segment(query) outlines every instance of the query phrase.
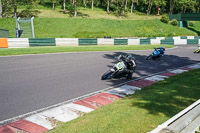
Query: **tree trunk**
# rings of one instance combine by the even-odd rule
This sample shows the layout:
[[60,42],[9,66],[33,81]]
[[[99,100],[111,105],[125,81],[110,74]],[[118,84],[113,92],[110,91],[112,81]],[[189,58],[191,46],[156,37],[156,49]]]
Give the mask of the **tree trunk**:
[[52,3],[52,7],[55,11],[55,3],[54,2]]
[[107,0],[107,13],[111,12],[109,10],[110,4],[110,0]]
[[74,17],[77,17],[77,0],[74,0]]
[[66,0],[63,0],[63,8],[65,14],[66,12]]
[[148,8],[147,13],[148,17],[150,15],[152,6],[153,4],[153,0],[149,0]]
[[124,9],[126,10],[128,1],[126,0],[125,1],[125,5]]
[[174,0],[170,0],[170,9],[169,14],[173,14],[174,4]]
[[83,0],[84,7],[86,8],[87,4],[86,5],[86,0]]
[[93,11],[94,0],[91,0],[91,7]]
[[14,14],[14,18],[17,18],[17,1],[15,0],[13,2]]
[[0,18],[2,18],[2,12],[3,14],[2,8],[2,4],[1,0],[0,1]]
[[132,0],[131,7],[131,13],[133,13],[133,5],[134,7],[133,2]]
[[123,12],[124,4],[124,0],[122,0],[121,6],[120,8],[120,12],[119,15],[121,19],[121,17]]

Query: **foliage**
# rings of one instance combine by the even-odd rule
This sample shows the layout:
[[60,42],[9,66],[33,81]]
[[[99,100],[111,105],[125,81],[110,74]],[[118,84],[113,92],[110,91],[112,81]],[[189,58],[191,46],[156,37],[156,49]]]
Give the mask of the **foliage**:
[[178,25],[178,21],[175,19],[173,19],[170,23],[172,24],[170,25],[177,26]]
[[168,15],[162,15],[161,20],[161,22],[165,23],[169,23],[169,19]]
[[[124,13],[129,12],[141,12],[148,15],[153,14],[157,14],[157,8],[160,7],[160,14],[173,13],[173,14],[180,13],[194,12],[199,13],[200,11],[200,0],[97,0],[95,1],[94,2],[94,7],[102,8],[105,12],[109,10],[109,12],[117,13],[118,17],[119,16],[127,15]],[[0,0],[2,1],[3,13],[3,17],[12,17],[14,7],[16,10],[17,8],[22,6],[33,5],[35,9],[40,8],[41,8],[41,6],[51,9],[59,8],[64,10],[64,8],[63,3],[64,1],[66,6],[71,5],[75,6],[75,2],[77,6],[78,7],[91,8],[91,1],[93,0]],[[70,13],[74,13],[74,11],[70,10]],[[109,1],[109,6],[108,4]]]
[[193,21],[189,21],[189,26],[194,27],[195,22]]

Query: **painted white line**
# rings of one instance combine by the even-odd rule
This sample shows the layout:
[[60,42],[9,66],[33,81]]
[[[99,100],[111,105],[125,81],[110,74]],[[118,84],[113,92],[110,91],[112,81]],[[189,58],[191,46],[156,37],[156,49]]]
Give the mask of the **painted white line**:
[[133,86],[125,85],[122,86],[111,90],[110,90],[106,93],[108,93],[123,97],[128,96],[126,95],[134,94],[136,90],[141,90],[141,88]]
[[154,75],[156,76],[152,76],[144,79],[146,80],[155,81],[156,82],[157,81],[161,81],[165,79],[166,78],[168,78],[168,76],[158,75]]
[[187,71],[189,70],[177,69],[169,72],[179,74]]

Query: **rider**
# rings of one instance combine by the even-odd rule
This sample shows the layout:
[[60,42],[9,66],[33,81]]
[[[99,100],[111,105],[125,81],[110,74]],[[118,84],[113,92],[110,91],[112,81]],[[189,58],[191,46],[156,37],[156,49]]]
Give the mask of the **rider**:
[[125,56],[120,56],[120,59],[124,60],[126,64],[127,68],[123,71],[126,73],[127,73],[127,77],[125,77],[129,80],[133,79],[132,78],[132,75],[134,71],[135,73],[136,64],[132,56],[133,55],[129,55]]
[[164,55],[165,50],[165,46],[163,46],[159,48],[160,54],[163,55]]

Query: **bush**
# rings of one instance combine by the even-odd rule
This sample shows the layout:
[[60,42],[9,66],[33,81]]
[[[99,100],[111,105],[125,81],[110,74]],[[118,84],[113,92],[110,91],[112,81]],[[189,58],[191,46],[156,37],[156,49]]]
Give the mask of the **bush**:
[[173,26],[177,26],[178,25],[178,21],[175,19],[174,19],[170,22]]
[[189,26],[194,27],[194,22],[193,21],[189,21]]
[[162,15],[161,20],[161,22],[165,23],[169,23],[169,20],[168,15]]

